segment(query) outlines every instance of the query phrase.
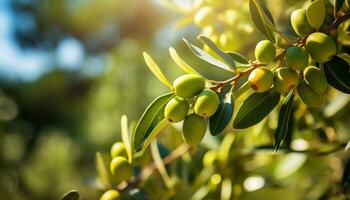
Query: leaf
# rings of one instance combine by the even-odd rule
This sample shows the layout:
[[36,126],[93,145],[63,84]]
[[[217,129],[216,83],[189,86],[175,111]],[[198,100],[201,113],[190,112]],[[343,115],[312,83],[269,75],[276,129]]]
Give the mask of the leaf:
[[154,75],[164,84],[170,88],[172,88],[172,85],[169,80],[168,80],[160,69],[159,67],[149,54],[148,54],[145,52],[143,52],[144,59],[147,65]]
[[73,190],[71,191],[70,191],[63,195],[60,199],[61,200],[79,200],[79,195],[78,191],[74,190]]
[[278,120],[278,124],[275,133],[275,137],[274,152],[276,152],[279,148],[282,142],[287,136],[291,134],[292,129],[291,128],[291,121],[293,117],[292,114],[292,110],[294,97],[293,90],[289,92],[289,93],[282,104],[279,114]]
[[170,47],[169,49],[170,55],[171,57],[174,61],[185,73],[192,74],[196,74],[202,76],[202,75],[190,66],[182,59],[180,57],[176,51],[173,47]]
[[105,155],[104,157],[100,152],[96,152],[96,158],[95,162],[99,180],[104,187],[108,187],[112,186],[112,176],[110,172],[109,164],[110,160],[107,159]]
[[335,0],[334,12],[334,16],[337,16],[337,14],[341,9],[342,8],[345,1],[346,0]]
[[249,62],[247,58],[246,58],[242,55],[236,52],[227,52],[227,53],[231,58],[237,62],[241,63],[242,64],[249,64]]
[[128,124],[128,119],[126,115],[122,115],[121,120],[121,130],[122,140],[125,145],[127,151],[129,162],[133,161],[132,160],[132,153],[133,151],[132,146],[133,148],[132,142],[130,136]]
[[253,23],[259,32],[263,35],[269,40],[274,43],[276,43],[276,39],[274,34],[271,29],[271,25],[273,28],[274,26],[273,22],[271,22],[270,18],[266,16],[266,12],[267,8],[263,9],[260,4],[257,0],[249,0],[249,6],[251,19]]
[[193,45],[186,40],[184,38],[184,40],[190,49],[196,56],[202,60],[215,66],[230,72],[234,72],[233,71],[228,65],[217,59],[212,56],[203,50],[198,47],[197,47],[194,45]]
[[215,44],[213,41],[212,41],[207,37],[203,35],[201,35],[197,38],[200,40],[211,49],[220,57],[224,60],[226,64],[228,64],[231,69],[236,70],[235,61],[228,55],[224,52],[219,49]]
[[337,56],[334,56],[330,61],[324,64],[324,69],[323,67],[328,82],[331,86],[340,91],[350,94],[350,66],[348,62]]
[[225,97],[220,100],[220,103],[218,108],[216,112],[209,119],[209,127],[211,135],[215,136],[221,133],[227,126],[231,120],[233,114],[234,108],[233,96],[232,93],[228,93]]
[[326,11],[324,1],[322,0],[315,0],[306,8],[306,12],[307,18],[311,26],[312,26],[316,29],[319,29],[323,23],[326,15]]
[[151,136],[153,137],[159,130],[158,124],[164,124],[160,122],[162,122],[164,118],[164,109],[166,104],[169,100],[175,96],[173,92],[169,93],[159,97],[152,102],[145,111],[141,117],[137,125],[136,126],[133,137],[134,147],[135,150],[138,151],[145,147],[142,146],[147,139],[147,138]]
[[251,95],[242,103],[237,112],[237,114],[233,123],[233,127],[237,129],[242,129],[247,128],[254,125],[258,123],[270,113],[277,105],[280,99],[280,95],[278,92],[271,90],[268,91],[263,93],[254,93]]
[[342,180],[342,187],[343,191],[345,194],[349,194],[350,192],[350,160],[349,158],[346,162],[345,167],[344,165],[344,170]]

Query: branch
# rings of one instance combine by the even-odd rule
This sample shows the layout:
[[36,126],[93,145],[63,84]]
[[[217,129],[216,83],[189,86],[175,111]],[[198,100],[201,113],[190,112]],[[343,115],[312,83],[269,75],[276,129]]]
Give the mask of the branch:
[[346,13],[346,14],[341,16],[334,21],[333,24],[332,24],[326,28],[325,28],[323,32],[328,33],[333,30],[337,29],[339,26],[341,24],[347,20],[350,19],[350,13]]

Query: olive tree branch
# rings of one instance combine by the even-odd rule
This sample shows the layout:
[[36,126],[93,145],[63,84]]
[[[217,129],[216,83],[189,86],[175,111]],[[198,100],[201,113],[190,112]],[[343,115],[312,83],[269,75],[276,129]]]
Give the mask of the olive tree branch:
[[329,26],[324,29],[323,32],[328,33],[333,30],[338,28],[342,23],[349,19],[350,19],[350,13],[347,13],[339,17]]

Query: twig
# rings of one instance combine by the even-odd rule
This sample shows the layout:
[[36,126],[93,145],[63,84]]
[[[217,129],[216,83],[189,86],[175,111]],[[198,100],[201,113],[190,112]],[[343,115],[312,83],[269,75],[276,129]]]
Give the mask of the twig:
[[328,33],[333,30],[338,28],[340,24],[341,24],[347,20],[350,19],[350,13],[346,13],[346,14],[341,16],[334,21],[333,24],[332,24],[323,30],[323,32]]

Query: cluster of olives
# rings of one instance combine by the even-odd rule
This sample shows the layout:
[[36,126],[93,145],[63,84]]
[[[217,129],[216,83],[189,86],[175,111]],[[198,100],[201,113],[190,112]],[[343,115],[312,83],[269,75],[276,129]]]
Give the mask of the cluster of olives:
[[299,97],[302,102],[311,107],[321,106],[323,94],[326,90],[328,85],[325,75],[319,68],[312,66],[314,62],[321,63],[329,61],[336,53],[336,45],[330,36],[320,32],[313,32],[315,31],[308,21],[305,9],[300,9],[293,12],[291,16],[291,20],[292,26],[296,33],[302,38],[306,39],[304,44],[299,43],[291,46],[286,50],[283,63],[287,67],[280,67],[274,71],[267,67],[269,63],[273,62],[276,57],[276,48],[274,44],[267,40],[260,41],[255,48],[255,56],[258,61],[265,66],[257,68],[250,73],[248,80],[251,88],[259,93],[265,92],[273,87],[275,90],[284,95],[294,88],[296,88]]
[[[114,175],[118,182],[129,180],[133,175],[133,169],[132,165],[128,161],[128,156],[126,148],[123,142],[117,142],[112,145],[110,154],[112,159],[110,163],[110,169],[112,174]],[[100,198],[100,200],[116,200],[120,199],[120,194],[117,190],[113,189],[106,191]]]
[[165,106],[164,115],[167,120],[172,123],[177,122],[184,120],[182,128],[183,136],[184,141],[191,145],[196,145],[200,143],[204,136],[207,128],[206,118],[212,116],[216,111],[219,105],[219,100],[218,95],[214,91],[209,89],[205,89],[205,82],[204,78],[198,75],[192,74],[188,74],[179,77],[174,81],[173,86],[176,96],[169,101]]

